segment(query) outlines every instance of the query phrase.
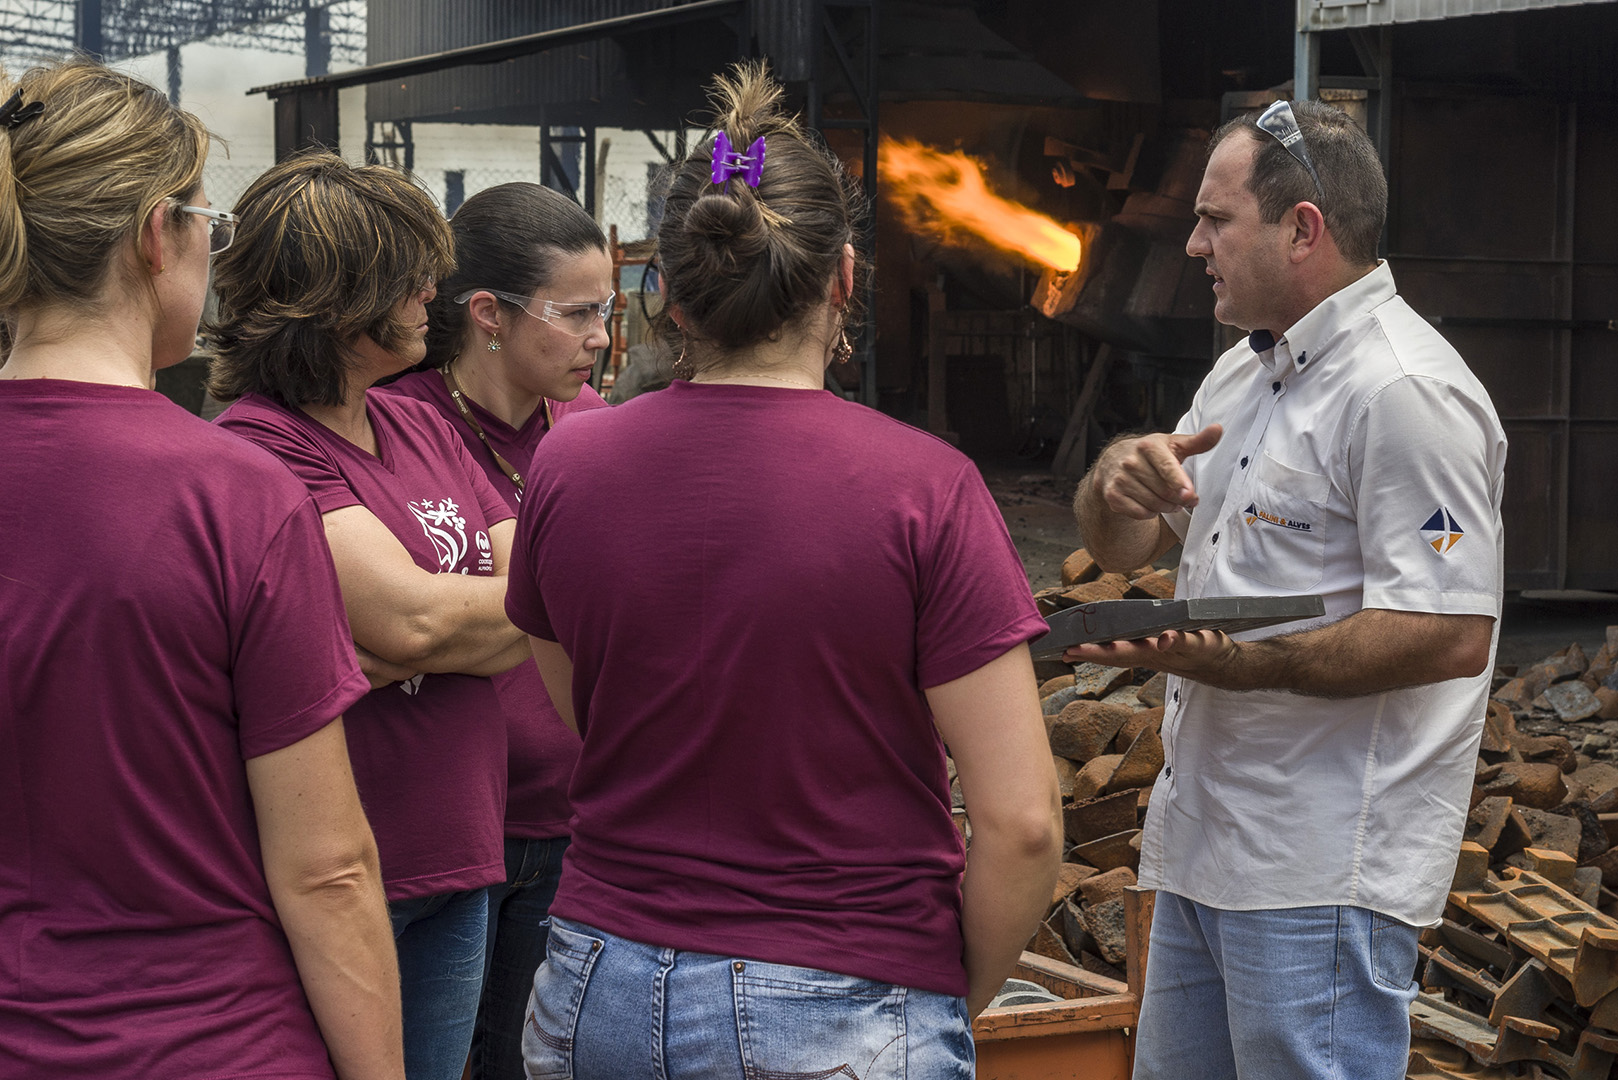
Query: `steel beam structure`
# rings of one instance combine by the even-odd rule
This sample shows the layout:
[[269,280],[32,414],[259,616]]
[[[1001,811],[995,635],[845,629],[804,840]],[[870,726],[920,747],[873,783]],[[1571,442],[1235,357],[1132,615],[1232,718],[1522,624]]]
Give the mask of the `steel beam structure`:
[[[862,181],[868,215],[874,215],[877,181],[877,154],[879,134],[878,97],[878,0],[815,0],[814,10],[816,45],[813,51],[814,67],[808,90],[809,125],[821,131],[848,130],[859,132],[862,139]],[[862,302],[865,323],[857,332],[854,355],[860,374],[859,400],[874,409],[878,403],[875,356],[874,283],[868,280]],[[875,219],[864,222],[854,242],[867,265],[875,265]],[[852,110],[828,117],[825,103],[833,95],[851,102]]]
[[[382,62],[339,73],[252,88],[249,94],[264,93],[274,101],[277,115],[276,158],[280,160],[314,141],[334,145],[337,137],[337,92],[344,88],[409,77],[466,66],[499,63],[561,47],[626,34],[634,34],[711,18],[729,26],[736,36],[738,56],[752,55],[753,44],[747,0],[695,0],[673,7],[614,17],[421,56]],[[592,165],[583,181],[587,198],[593,202],[593,128],[586,154]]]
[[626,15],[403,59],[382,62],[331,75],[253,87],[249,94],[264,93],[276,100],[315,87],[344,88],[395,79],[402,79],[463,66],[499,63],[552,49],[625,33],[640,33],[698,19],[743,16],[739,36],[745,33],[746,0],[697,0],[668,8]]
[[[580,204],[593,218],[596,214],[596,129],[592,126],[582,128],[545,124],[540,125],[540,181],[542,185],[562,193]],[[567,164],[557,150],[559,146],[568,150],[577,147],[581,152],[577,163],[578,181],[569,175]]]
[[308,51],[305,21],[314,15],[324,18],[328,29],[326,65],[333,56],[350,63],[363,61],[365,48],[365,0],[132,0],[0,0],[0,57],[13,68],[65,55],[77,49],[113,62],[164,51],[207,39],[295,54]]
[[1317,99],[1319,92],[1320,69],[1318,35],[1313,31],[1298,29],[1295,33],[1294,78],[1294,100]]

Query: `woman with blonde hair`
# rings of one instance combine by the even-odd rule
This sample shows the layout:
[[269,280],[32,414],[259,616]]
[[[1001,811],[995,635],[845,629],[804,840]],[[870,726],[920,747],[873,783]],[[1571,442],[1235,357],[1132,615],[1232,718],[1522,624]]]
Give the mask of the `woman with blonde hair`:
[[[385,389],[432,404],[454,428],[467,450],[514,513],[520,503],[529,461],[541,440],[564,417],[606,405],[588,383],[599,351],[609,344],[605,321],[612,309],[612,262],[600,227],[575,201],[535,183],[507,183],[476,193],[457,210],[450,223],[455,242],[456,270],[438,282],[439,294],[429,306],[427,354],[423,369],[396,380]],[[579,738],[559,717],[532,662],[494,677],[508,724],[508,780],[504,849],[506,880],[490,888],[486,975],[470,1059],[472,1080],[524,1080],[520,1037],[533,975],[544,956],[549,903],[558,885],[571,812],[566,793],[579,752]]]
[[467,1057],[483,974],[488,886],[505,880],[501,830],[506,798],[506,722],[491,676],[531,660],[527,642],[501,611],[513,515],[446,421],[427,404],[368,388],[422,360],[434,283],[454,265],[449,229],[431,200],[406,174],[384,166],[351,166],[328,152],[280,162],[251,185],[235,207],[242,221],[236,242],[214,268],[218,303],[209,391],[230,405],[216,423],[272,451],[305,483],[322,516],[353,636],[380,685],[350,710],[348,734],[359,789],[376,833],[401,970],[406,1072],[412,1080],[457,1080]]
[[[943,442],[823,390],[826,365],[848,354],[846,330],[861,271],[852,247],[858,208],[834,158],[778,106],[781,90],[755,65],[718,81],[716,132],[674,169],[658,239],[666,299],[689,382],[568,420],[540,444],[529,472],[513,554],[507,611],[533,638],[536,660],[563,717],[575,719],[584,741],[573,785],[574,829],[523,1041],[530,1077],[598,1078],[812,1076],[971,1078],[971,1018],[1000,988],[1048,902],[1059,855],[1058,794],[1026,643],[1046,630],[1000,516],[973,464]],[[968,862],[951,818],[945,744],[957,766],[975,836]]]
[[192,416],[150,390],[156,372],[191,352],[213,257],[230,247],[235,219],[209,207],[201,182],[209,133],[150,85],[80,59],[0,81],[0,294],[10,345],[0,375],[0,521],[7,546],[0,605],[0,1073],[57,1078],[259,1076],[395,1080],[402,1075],[398,983],[373,839],[354,788],[340,715],[365,694],[313,500],[272,456]]

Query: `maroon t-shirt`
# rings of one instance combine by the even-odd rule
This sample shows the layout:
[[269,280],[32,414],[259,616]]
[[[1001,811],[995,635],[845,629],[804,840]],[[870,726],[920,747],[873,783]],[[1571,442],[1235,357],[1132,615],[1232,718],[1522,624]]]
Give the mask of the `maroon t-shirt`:
[[569,419],[542,442],[532,464],[513,553],[506,609],[518,626],[562,645],[574,662],[573,694],[585,741],[573,782],[574,836],[553,913],[651,944],[819,968],[952,994],[964,994],[959,882],[964,852],[951,820],[945,756],[922,690],[966,675],[1046,629],[1000,515],[972,462],[939,440],[826,392],[676,382],[668,391]]
[[[474,888],[505,880],[502,821],[505,800],[506,742],[504,717],[491,678],[459,674],[427,674],[371,691],[347,713],[345,726],[358,789],[377,840],[388,899],[399,900]],[[285,462],[306,485],[320,513],[363,504],[405,546],[418,566],[431,572],[492,574],[490,526],[513,516],[441,417],[425,403],[372,391],[366,401],[381,456],[373,456],[303,414],[258,395],[247,395],[222,412],[216,423],[260,445]]]
[[[560,718],[533,663],[524,663],[493,679],[508,721],[508,784],[505,831],[510,837],[547,838],[566,835],[571,811],[566,794],[581,742]],[[461,417],[438,370],[410,373],[382,389],[428,402],[442,413],[514,513],[520,502],[518,490],[470,425]],[[465,398],[493,448],[524,476],[535,449],[547,430],[543,407],[537,410],[519,430]],[[606,402],[587,385],[573,402],[550,402],[552,418],[558,423],[570,413],[606,407]]]
[[149,390],[55,380],[0,381],[0,534],[6,538],[0,581],[0,1028],[0,1076],[87,1077],[127,1076],[329,1078],[334,1075],[267,890],[244,761],[294,744],[325,727],[365,694],[318,514],[304,487],[264,451],[211,427]]

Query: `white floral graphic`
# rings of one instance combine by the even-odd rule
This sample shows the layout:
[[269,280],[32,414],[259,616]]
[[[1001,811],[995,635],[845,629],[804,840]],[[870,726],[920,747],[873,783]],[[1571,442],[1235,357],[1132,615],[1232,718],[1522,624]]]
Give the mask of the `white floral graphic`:
[[466,520],[454,499],[434,500],[430,498],[406,504],[420,523],[436,550],[442,572],[454,572],[468,553],[468,541],[465,531]]

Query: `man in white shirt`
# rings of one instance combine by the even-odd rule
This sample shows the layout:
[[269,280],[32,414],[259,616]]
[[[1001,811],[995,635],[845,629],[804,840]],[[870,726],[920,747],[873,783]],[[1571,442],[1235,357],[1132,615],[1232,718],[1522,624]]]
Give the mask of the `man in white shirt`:
[[1388,194],[1374,145],[1346,114],[1315,102],[1281,103],[1259,118],[1239,117],[1215,133],[1187,249],[1213,276],[1217,319],[1252,333],[1218,360],[1175,432],[1118,439],[1103,451],[1074,498],[1079,527],[1090,553],[1110,571],[1142,566],[1183,541],[1177,597],[1322,594],[1326,615],[1312,623],[1238,635],[1204,631],[1076,648],[1067,659],[1168,671],[1164,768],[1154,789],[1141,840],[1141,883],[1159,889],[1137,1046],[1136,1079],[1401,1078],[1406,1062],[1418,926],[1439,921],[1464,826],[1489,686],[1503,582],[1501,504],[1506,441],[1487,394],[1453,349],[1396,295],[1390,269],[1375,258]]

